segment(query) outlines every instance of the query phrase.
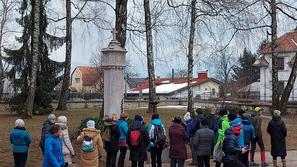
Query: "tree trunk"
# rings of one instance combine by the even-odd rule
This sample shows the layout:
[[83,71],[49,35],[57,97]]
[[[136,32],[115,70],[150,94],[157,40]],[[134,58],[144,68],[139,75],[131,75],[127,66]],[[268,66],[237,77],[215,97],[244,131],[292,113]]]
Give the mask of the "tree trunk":
[[28,96],[26,100],[26,110],[23,116],[26,118],[32,118],[33,108],[34,103],[36,86],[37,74],[38,64],[39,60],[39,56],[40,30],[40,11],[42,0],[33,0],[32,7],[33,18],[32,22],[33,24],[32,43],[32,64],[31,69],[30,84],[29,89]]
[[280,108],[279,109],[281,110],[282,114],[286,114],[287,112],[286,108],[287,108],[288,99],[289,99],[292,89],[293,89],[297,74],[297,53],[296,51],[294,58],[294,62],[292,67],[292,71],[291,72],[286,86],[281,97],[280,104],[279,103]]
[[117,30],[116,39],[121,43],[121,47],[125,47],[126,40],[126,36],[127,18],[127,4],[128,0],[116,0],[116,8],[115,12],[116,18],[116,32]]
[[277,57],[278,55],[276,51],[277,43],[277,19],[276,15],[277,9],[276,2],[275,0],[271,0],[271,15],[271,40],[272,60],[272,111],[279,108],[279,99],[280,95],[279,84],[278,76],[277,63]]
[[58,106],[57,105],[57,110],[67,110],[67,99],[69,92],[70,76],[71,64],[71,60],[72,42],[72,27],[71,8],[71,0],[66,0],[66,54],[64,72],[63,83],[61,89]]
[[187,54],[188,60],[188,102],[187,111],[193,114],[194,114],[193,105],[193,89],[192,85],[193,75],[193,46],[195,34],[196,13],[196,6],[197,2],[196,0],[192,0],[191,5],[191,20],[190,31],[188,49],[188,56]]
[[148,74],[149,84],[149,98],[148,113],[154,113],[158,110],[157,109],[156,93],[155,82],[154,65],[153,52],[153,48],[152,29],[151,16],[150,11],[150,7],[149,0],[144,0],[144,9],[145,17],[146,35],[147,53]]

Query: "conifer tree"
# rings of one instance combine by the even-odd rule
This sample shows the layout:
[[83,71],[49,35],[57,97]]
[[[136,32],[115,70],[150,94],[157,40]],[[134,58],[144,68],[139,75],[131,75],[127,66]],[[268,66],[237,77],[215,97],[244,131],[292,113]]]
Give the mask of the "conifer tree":
[[[11,66],[7,72],[7,76],[11,79],[15,94],[10,101],[10,106],[12,110],[26,117],[29,115],[26,110],[26,101],[28,96],[30,84],[32,60],[32,46],[33,16],[34,12],[32,6],[34,1],[22,0],[19,10],[21,18],[16,21],[23,27],[22,37],[16,37],[16,40],[22,45],[17,49],[12,49],[4,48],[7,56],[3,59]],[[54,61],[49,58],[49,51],[62,46],[65,41],[65,37],[56,37],[46,32],[48,24],[44,6],[45,2],[41,0],[40,9],[40,28],[38,60],[35,93],[33,109],[32,114],[42,114],[51,112],[53,108],[51,104],[54,95],[53,90],[55,86],[59,83],[61,77],[57,77],[63,68],[63,63],[59,63]]]

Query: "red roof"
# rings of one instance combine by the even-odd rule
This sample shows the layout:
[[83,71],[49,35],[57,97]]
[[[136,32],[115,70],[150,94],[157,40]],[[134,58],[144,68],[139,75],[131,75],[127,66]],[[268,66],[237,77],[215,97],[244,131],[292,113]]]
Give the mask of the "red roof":
[[[156,78],[155,81],[156,86],[164,84],[174,83],[175,84],[187,83],[187,78],[183,78],[185,77],[181,78]],[[203,77],[197,78],[193,78],[193,86],[195,86],[211,80],[211,81],[218,82],[218,83],[220,82],[212,78],[205,77],[205,74]],[[146,80],[144,80],[142,84],[131,89],[134,91],[140,91],[149,88],[149,82],[147,78]]]
[[93,67],[83,66],[79,66],[78,65],[77,70],[78,68],[82,75],[82,85],[85,86],[91,86],[95,84],[101,76],[100,72],[101,73],[104,71],[99,67]]
[[[278,53],[295,52],[297,51],[297,30],[294,31],[290,32],[289,32],[283,35],[278,38],[277,39],[277,46],[276,50]],[[261,51],[262,54],[270,54],[272,52],[271,49],[271,43],[267,43]]]

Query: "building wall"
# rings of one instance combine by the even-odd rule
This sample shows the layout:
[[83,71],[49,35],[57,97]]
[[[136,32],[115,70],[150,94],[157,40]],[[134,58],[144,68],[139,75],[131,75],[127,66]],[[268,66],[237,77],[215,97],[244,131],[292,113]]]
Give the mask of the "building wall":
[[[268,55],[264,57],[269,64],[267,68],[263,67],[260,68],[260,99],[263,100],[272,100],[272,62],[271,55]],[[284,57],[284,68],[283,70],[279,70],[278,75],[278,77],[279,81],[283,81],[284,83],[284,87],[285,87],[289,78],[291,72],[291,68],[289,67],[288,62],[294,57],[295,53],[284,53],[278,55]],[[291,93],[289,100],[296,100],[297,98],[297,85],[295,81],[294,87]]]
[[[77,67],[73,73],[72,72],[71,81],[71,86],[76,88],[77,91],[80,92],[83,90],[82,81],[82,75],[78,68]],[[78,81],[79,79],[79,83]]]
[[[193,88],[193,96],[194,98],[200,96],[201,99],[217,98],[219,93],[219,84],[216,84],[218,83],[212,81],[208,81],[208,82],[203,83],[194,87]],[[187,90],[183,90],[182,92],[176,94],[175,97],[180,97],[182,98],[187,97],[188,93]],[[212,89],[214,89],[214,93],[213,94]]]

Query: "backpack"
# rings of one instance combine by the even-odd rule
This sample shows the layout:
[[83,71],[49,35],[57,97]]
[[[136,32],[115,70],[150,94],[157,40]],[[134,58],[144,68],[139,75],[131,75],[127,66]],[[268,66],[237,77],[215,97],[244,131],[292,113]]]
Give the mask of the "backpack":
[[87,152],[93,152],[95,150],[95,146],[94,146],[92,138],[91,138],[88,136],[84,136],[83,139],[83,143],[81,149],[82,151]]
[[111,131],[109,127],[106,127],[102,135],[103,142],[104,141],[108,142],[111,141]]
[[166,143],[166,137],[164,129],[162,125],[154,125],[154,141],[156,148],[163,148]]
[[224,155],[225,157],[224,147],[224,145],[223,147],[225,141],[224,141],[220,143],[219,143],[217,147],[215,147],[213,153],[213,157],[216,162],[222,162]]
[[141,134],[140,130],[132,130],[130,133],[130,140],[132,148],[137,148],[140,144],[140,138]]

